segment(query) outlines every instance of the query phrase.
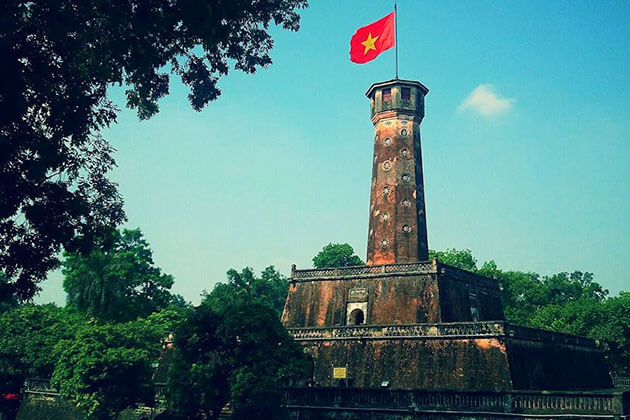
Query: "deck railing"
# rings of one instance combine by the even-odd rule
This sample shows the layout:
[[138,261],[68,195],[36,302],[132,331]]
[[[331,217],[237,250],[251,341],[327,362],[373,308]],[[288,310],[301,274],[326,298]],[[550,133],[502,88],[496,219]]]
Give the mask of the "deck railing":
[[376,412],[383,410],[395,410],[409,412],[437,411],[454,412],[519,413],[530,414],[546,414],[562,416],[571,415],[608,415],[612,418],[630,418],[629,413],[630,394],[621,392],[581,392],[509,391],[496,392],[490,391],[411,390],[365,389],[343,388],[314,388],[287,388],[283,392],[284,403],[288,407],[294,409],[310,407],[314,408],[342,410],[346,409],[354,411],[361,410]]
[[[287,328],[288,332],[297,340],[301,341],[316,340],[329,340],[365,338],[408,338],[483,337],[505,337],[513,339],[533,341],[541,341],[595,348],[599,345],[598,341],[590,338],[582,337],[556,332],[519,326],[503,321],[480,321],[475,322],[438,323],[428,324],[339,326],[333,327],[319,327]],[[626,383],[630,386],[630,377]]]
[[293,266],[291,272],[291,280],[296,281],[310,279],[321,279],[339,277],[349,277],[371,275],[396,274],[411,273],[418,274],[433,274],[437,273],[437,265],[433,262],[420,262],[416,263],[410,263],[392,264],[368,266],[358,266],[331,268],[311,269],[297,269]]
[[55,396],[59,395],[59,391],[54,387],[51,384],[49,379],[35,378],[26,378],[24,385],[24,393],[31,394],[41,394],[46,395]]
[[490,322],[450,323],[432,324],[423,324],[372,326],[368,325],[308,328],[288,328],[289,333],[297,340],[335,339],[352,338],[372,338],[437,337],[441,337],[498,336],[504,334],[504,323],[500,321],[492,321]]
[[[56,396],[60,395],[58,389],[52,386],[49,379],[33,378],[27,378],[25,381],[23,390],[25,394],[39,394],[52,396]],[[167,389],[167,385],[162,383],[155,383],[154,386],[154,393],[156,398],[160,399],[164,399],[166,394]]]

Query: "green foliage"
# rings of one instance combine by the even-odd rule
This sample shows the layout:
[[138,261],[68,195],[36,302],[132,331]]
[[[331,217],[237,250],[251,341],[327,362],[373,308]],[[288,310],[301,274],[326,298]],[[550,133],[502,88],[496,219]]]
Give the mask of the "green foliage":
[[596,326],[594,326],[589,335],[596,338],[601,338],[605,339],[610,347],[609,355],[611,364],[618,375],[630,376],[630,292],[621,292],[618,297],[613,297],[606,299],[604,306],[605,321]]
[[51,377],[56,361],[53,350],[60,341],[73,337],[81,321],[81,317],[67,309],[59,308],[52,304],[38,306],[29,304],[17,307],[0,315],[0,393],[18,392],[27,377],[44,378]]
[[140,402],[151,403],[153,394],[151,383],[153,368],[152,364],[157,361],[161,350],[161,342],[180,320],[182,315],[176,311],[166,310],[143,319],[131,322],[115,324],[98,324],[94,322],[83,323],[76,333],[75,337],[61,341],[55,348],[56,363],[51,381],[67,399],[74,402],[90,420],[103,420],[112,419],[123,410]]
[[217,312],[222,312],[225,307],[246,302],[255,302],[272,307],[278,314],[282,313],[288,290],[288,282],[286,278],[276,270],[274,266],[269,266],[262,271],[260,277],[256,277],[252,269],[248,267],[242,269],[240,273],[231,268],[227,273],[228,283],[217,283],[210,294],[204,293],[203,304],[208,306]]
[[174,354],[171,360],[168,382],[168,396],[167,400],[170,411],[180,419],[195,419],[201,413],[210,419],[215,418],[229,399],[229,394],[227,378],[230,369],[222,353],[222,344],[216,330],[221,322],[221,317],[207,305],[201,305],[194,310],[176,330],[174,337]]
[[224,340],[227,358],[231,371],[229,378],[230,396],[234,419],[261,418],[281,419],[285,413],[280,410],[280,387],[306,381],[311,375],[311,364],[301,348],[288,334],[271,308],[257,304],[234,306],[223,313],[223,321],[217,330],[218,335]]
[[557,331],[585,336],[589,334],[591,330],[601,324],[606,316],[603,305],[599,302],[593,300],[583,299],[571,301],[562,305],[554,304],[547,305],[537,308],[533,316],[529,321],[529,325],[540,328],[551,329]]
[[502,293],[502,299],[506,318],[512,322],[523,325],[528,325],[537,308],[547,304],[548,293],[543,282],[540,279],[539,274],[531,272],[511,271],[503,271],[499,269],[494,261],[486,261],[477,272],[482,275],[498,280]]
[[57,363],[52,381],[59,389],[62,394],[76,403],[85,413],[89,419],[110,420],[119,412],[138,401],[149,401],[151,394],[150,382],[152,370],[149,362],[158,356],[152,357],[144,342],[143,332],[131,326],[123,325],[87,325],[79,331],[76,338],[61,342]]
[[551,304],[562,305],[569,302],[582,299],[598,301],[603,301],[608,294],[608,290],[603,289],[601,285],[593,281],[593,273],[583,273],[579,271],[575,271],[571,274],[564,272],[545,277],[543,280],[548,295],[546,300]]
[[275,311],[268,306],[252,301],[225,306],[219,314],[209,304],[201,305],[192,312],[176,331],[174,352],[169,374],[168,393],[168,403],[171,414],[182,419],[216,419],[222,407],[230,400],[234,419],[242,419],[251,417],[280,419],[285,415],[280,406],[279,387],[304,381],[310,376],[311,364],[299,345],[293,341],[281,324]]
[[477,260],[473,257],[472,253],[469,249],[463,250],[457,250],[453,248],[443,251],[437,251],[429,250],[429,259],[432,260],[437,257],[440,262],[450,265],[454,267],[474,272],[477,270]]
[[[22,305],[0,314],[0,392],[17,392],[27,377],[52,378],[52,382],[68,400],[77,405],[89,419],[111,419],[122,410],[139,402],[150,402],[153,395],[151,383],[152,363],[156,361],[161,350],[161,342],[190,310],[180,296],[173,297],[168,290],[173,282],[173,278],[154,267],[150,249],[139,230],[114,231],[99,240],[99,247],[87,255],[67,253],[64,265],[64,284],[69,296],[69,305],[62,309],[52,305]],[[133,322],[103,323],[111,320],[119,322],[127,319],[137,319]]]
[[143,237],[139,229],[131,230],[126,229],[121,232],[115,229],[106,236],[99,239],[97,245],[89,254],[73,253],[66,253],[63,264],[64,288],[67,293],[67,304],[76,308],[83,313],[101,319],[123,321],[147,316],[153,312],[165,308],[174,300],[169,290],[173,283],[173,276],[163,273],[154,264],[148,242]]
[[142,120],[158,112],[158,100],[169,93],[169,72],[177,75],[190,89],[189,100],[194,110],[200,110],[221,93],[217,85],[220,78],[228,73],[231,64],[238,70],[251,73],[272,63],[269,53],[274,43],[268,31],[272,23],[289,30],[299,29],[298,9],[308,6],[306,0],[225,1],[217,0],[122,0],[113,2],[96,0],[59,0],[52,2],[4,0],[0,3],[0,60],[3,72],[0,81],[0,252],[0,269],[10,278],[11,292],[22,300],[31,299],[49,270],[59,265],[57,255],[61,248],[71,252],[85,251],[106,227],[119,225],[125,218],[116,184],[107,179],[108,171],[114,167],[113,148],[98,133],[115,122],[120,109],[108,98],[108,87],[125,84],[128,107],[136,110]]
[[314,268],[337,267],[363,265],[364,263],[359,257],[355,255],[352,247],[348,243],[340,244],[328,243],[313,259]]

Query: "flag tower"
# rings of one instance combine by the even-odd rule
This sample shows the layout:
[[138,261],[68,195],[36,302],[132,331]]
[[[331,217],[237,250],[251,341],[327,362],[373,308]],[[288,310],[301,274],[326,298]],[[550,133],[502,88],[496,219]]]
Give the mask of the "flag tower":
[[367,255],[367,264],[371,265],[428,261],[428,247],[420,130],[420,124],[424,116],[424,99],[429,89],[420,82],[394,79],[386,82],[374,83],[365,94],[370,100],[371,120],[374,125],[374,146]]

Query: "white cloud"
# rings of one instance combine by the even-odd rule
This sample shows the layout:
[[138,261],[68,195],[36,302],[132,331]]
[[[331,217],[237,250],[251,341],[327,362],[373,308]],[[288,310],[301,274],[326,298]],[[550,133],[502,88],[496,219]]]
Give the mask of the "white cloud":
[[507,113],[511,109],[513,104],[517,100],[513,99],[503,98],[494,92],[494,86],[490,84],[483,84],[476,87],[458,107],[458,110],[463,111],[469,109],[485,117],[491,117]]

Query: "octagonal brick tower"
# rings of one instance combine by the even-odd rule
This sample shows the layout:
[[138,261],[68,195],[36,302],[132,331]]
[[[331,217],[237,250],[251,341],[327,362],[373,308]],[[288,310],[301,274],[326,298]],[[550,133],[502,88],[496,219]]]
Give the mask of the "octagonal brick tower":
[[367,265],[375,265],[424,261],[428,260],[428,248],[420,134],[420,125],[424,115],[424,98],[428,93],[428,88],[418,81],[394,80],[373,84],[366,93],[371,102],[371,119],[374,126],[374,147],[367,256]]

